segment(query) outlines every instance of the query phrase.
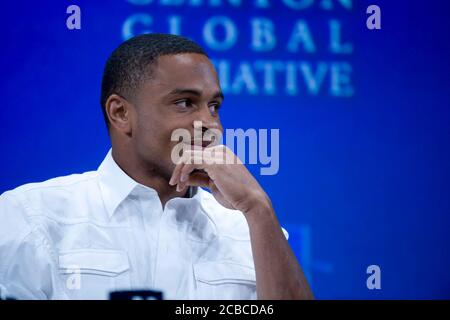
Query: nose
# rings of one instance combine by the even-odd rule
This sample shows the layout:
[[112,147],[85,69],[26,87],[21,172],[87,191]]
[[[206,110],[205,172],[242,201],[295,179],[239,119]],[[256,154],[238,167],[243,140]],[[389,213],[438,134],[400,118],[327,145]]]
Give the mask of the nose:
[[207,130],[212,129],[217,129],[221,131],[222,131],[222,126],[219,119],[216,115],[213,115],[207,106],[206,107],[199,111],[196,118],[197,118],[196,121],[201,121],[202,125],[202,134],[206,132]]

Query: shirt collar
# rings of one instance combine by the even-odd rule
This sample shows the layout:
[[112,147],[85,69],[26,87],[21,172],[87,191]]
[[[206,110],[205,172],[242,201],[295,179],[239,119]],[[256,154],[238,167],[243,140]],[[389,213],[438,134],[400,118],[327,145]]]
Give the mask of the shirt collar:
[[[111,217],[119,206],[130,194],[137,186],[147,190],[152,193],[158,198],[158,194],[154,189],[143,185],[134,180],[123,171],[115,161],[112,156],[112,150],[110,149],[102,163],[100,165],[97,171],[99,176],[99,183],[103,201],[109,217]],[[189,189],[189,197],[196,198],[200,197],[199,190],[200,188],[195,187]]]
[[97,171],[99,175],[99,182],[104,204],[110,218],[122,201],[126,199],[131,192],[139,183],[134,180],[125,173],[118,165],[112,157],[112,150],[110,149],[104,160],[100,165]]

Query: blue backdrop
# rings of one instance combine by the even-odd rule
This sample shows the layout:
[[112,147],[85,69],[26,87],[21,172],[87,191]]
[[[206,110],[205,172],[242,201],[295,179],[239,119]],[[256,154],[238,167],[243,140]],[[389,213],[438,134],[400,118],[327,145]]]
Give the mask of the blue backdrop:
[[[281,222],[290,233],[290,242],[303,265],[317,298],[395,299],[402,298],[450,298],[449,206],[450,78],[449,56],[450,4],[446,1],[406,1],[248,0],[242,1],[196,0],[72,1],[2,2],[2,33],[0,92],[2,101],[0,135],[0,193],[25,183],[41,181],[56,176],[96,169],[110,146],[99,103],[101,77],[104,64],[111,51],[127,37],[143,32],[174,32],[193,38],[205,47],[219,69],[226,100],[221,112],[224,126],[228,128],[278,128],[280,133],[280,165],[277,175],[261,176],[258,165],[248,166],[271,197]],[[381,7],[381,30],[368,30],[366,8],[371,3]],[[73,3],[81,8],[81,30],[68,30],[66,8]],[[373,263],[381,268],[381,290],[368,290],[366,268]]]

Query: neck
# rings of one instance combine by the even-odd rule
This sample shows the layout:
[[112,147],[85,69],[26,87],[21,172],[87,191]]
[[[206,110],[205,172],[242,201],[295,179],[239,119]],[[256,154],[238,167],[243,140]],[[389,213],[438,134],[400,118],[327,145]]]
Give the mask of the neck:
[[160,199],[163,208],[168,201],[173,198],[186,196],[187,191],[181,192],[176,192],[176,186],[171,186],[169,183],[170,177],[166,177],[156,166],[150,166],[147,164],[140,161],[135,157],[133,152],[123,152],[118,148],[112,148],[112,155],[114,160],[125,173],[137,182],[141,184],[156,190]]

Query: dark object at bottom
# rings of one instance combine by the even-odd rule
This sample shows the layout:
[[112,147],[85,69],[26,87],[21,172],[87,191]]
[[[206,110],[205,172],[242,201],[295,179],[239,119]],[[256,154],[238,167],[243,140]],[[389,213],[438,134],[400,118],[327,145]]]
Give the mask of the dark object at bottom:
[[115,291],[110,293],[110,300],[162,300],[163,296],[162,292],[158,291],[148,290],[132,290],[130,291]]

